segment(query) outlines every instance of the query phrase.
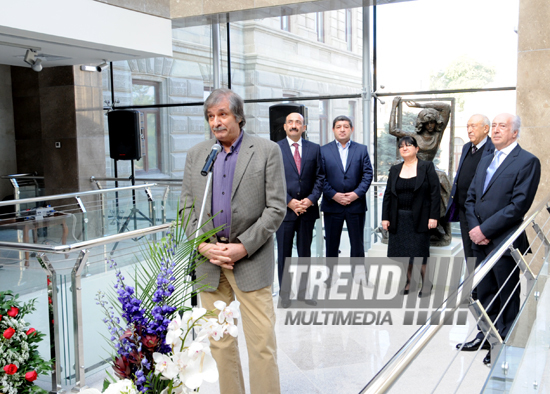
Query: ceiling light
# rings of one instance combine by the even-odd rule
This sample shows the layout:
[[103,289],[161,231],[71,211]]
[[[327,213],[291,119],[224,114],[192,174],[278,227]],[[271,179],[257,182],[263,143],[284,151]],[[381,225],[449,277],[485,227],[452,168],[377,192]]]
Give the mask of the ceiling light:
[[37,52],[31,49],[28,49],[25,54],[24,59],[25,63],[29,64],[34,71],[39,72],[43,69],[42,63],[42,59],[38,58],[37,57]]
[[108,64],[106,60],[103,60],[103,63],[102,63],[97,66],[97,71],[101,72],[103,70],[109,66],[109,62]]
[[109,63],[107,63],[107,60],[103,60],[103,62],[97,66],[81,65],[80,69],[83,71],[94,72],[100,72],[109,66]]

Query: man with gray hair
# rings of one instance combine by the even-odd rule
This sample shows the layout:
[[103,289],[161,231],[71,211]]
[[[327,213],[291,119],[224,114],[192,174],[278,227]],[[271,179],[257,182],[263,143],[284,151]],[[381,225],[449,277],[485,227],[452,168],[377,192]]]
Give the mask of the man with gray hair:
[[[200,293],[202,306],[209,310],[214,309],[214,302],[220,300],[228,304],[237,298],[240,303],[240,310],[248,351],[251,393],[280,393],[280,389],[275,332],[275,316],[271,290],[274,274],[274,248],[273,235],[282,222],[286,213],[286,186],[281,151],[276,143],[244,132],[245,119],[242,98],[229,89],[218,89],[213,91],[204,104],[205,117],[215,138],[200,143],[189,150],[186,160],[180,205],[191,220],[186,233],[190,238],[203,223],[198,223],[207,177],[201,176],[201,169],[214,144],[219,143],[222,148],[213,167],[212,191],[208,193],[204,210],[206,219],[213,217],[201,230],[210,230],[216,227],[222,227],[215,238],[199,245],[198,251],[209,260],[197,267],[197,277],[202,278],[201,285],[210,286]],[[218,341],[211,341],[212,354],[217,363],[221,394],[246,393],[236,338],[228,335]]]
[[[464,255],[465,259],[473,258],[472,242],[469,236],[469,229],[466,217],[465,204],[467,193],[473,178],[480,160],[486,156],[493,155],[494,150],[494,146],[491,139],[488,135],[491,127],[491,123],[487,116],[479,114],[472,115],[467,123],[467,131],[470,142],[464,144],[457,171],[454,180],[450,198],[447,204],[446,218],[448,222],[455,222],[459,221],[462,238]],[[457,347],[464,351],[476,351],[480,346],[486,349],[489,349],[489,344],[483,341],[483,336],[464,344],[458,344]],[[477,300],[477,293],[475,288],[472,292],[472,297]],[[469,273],[472,273],[474,267],[470,267]],[[477,260],[476,265],[481,262]]]
[[[467,218],[474,256],[481,262],[511,234],[519,227],[534,200],[541,174],[541,165],[539,159],[519,146],[517,142],[520,130],[520,118],[504,112],[493,119],[491,136],[495,149],[494,155],[489,155],[481,159],[469,189],[465,205]],[[520,303],[519,269],[508,250],[487,274],[477,287],[479,300],[502,337],[506,337],[519,311]],[[525,253],[529,246],[525,231],[514,241],[514,247]],[[491,363],[490,350],[483,361],[486,365]]]

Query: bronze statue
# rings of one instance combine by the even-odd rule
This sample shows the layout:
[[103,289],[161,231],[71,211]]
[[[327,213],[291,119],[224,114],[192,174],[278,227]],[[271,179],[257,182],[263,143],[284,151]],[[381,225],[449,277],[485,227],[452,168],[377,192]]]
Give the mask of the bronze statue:
[[[433,161],[440,146],[443,134],[449,122],[451,111],[451,105],[441,102],[433,102],[422,104],[412,101],[403,101],[410,107],[423,108],[418,115],[414,132],[403,131],[397,128],[397,108],[402,99],[396,96],[393,101],[389,125],[389,133],[398,138],[405,136],[410,136],[416,139],[419,149],[418,158],[427,161]],[[451,190],[451,184],[446,173],[436,168],[441,186],[441,218],[438,222],[438,228],[432,233],[431,240],[431,246],[445,246],[450,244],[452,238],[450,224],[444,220],[447,203]]]

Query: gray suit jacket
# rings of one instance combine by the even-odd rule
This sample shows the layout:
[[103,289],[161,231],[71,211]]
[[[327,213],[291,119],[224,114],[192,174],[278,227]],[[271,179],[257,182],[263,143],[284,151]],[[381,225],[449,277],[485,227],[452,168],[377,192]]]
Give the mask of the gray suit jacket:
[[[232,220],[229,243],[243,243],[248,253],[246,257],[235,263],[234,273],[238,287],[243,291],[253,291],[272,285],[274,272],[274,256],[273,235],[282,222],[286,213],[286,185],[281,151],[277,144],[269,140],[244,133],[234,175],[231,200],[231,214]],[[216,140],[212,139],[195,145],[187,154],[179,207],[185,211],[185,215],[191,215],[186,235],[191,236],[196,229],[202,203],[207,178],[200,174],[204,162]],[[220,267],[206,261],[197,268],[197,277],[207,276],[202,282],[216,289],[219,285]],[[204,222],[212,217],[211,187],[206,202]],[[213,225],[211,221],[204,226],[205,231],[212,229]],[[191,212],[191,207],[194,202],[194,208]]]

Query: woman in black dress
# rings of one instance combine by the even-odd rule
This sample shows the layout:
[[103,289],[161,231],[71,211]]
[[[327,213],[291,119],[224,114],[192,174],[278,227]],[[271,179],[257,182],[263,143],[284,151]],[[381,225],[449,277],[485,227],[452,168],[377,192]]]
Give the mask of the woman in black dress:
[[[382,220],[382,227],[389,232],[388,257],[410,257],[407,275],[407,283],[403,293],[408,294],[414,258],[419,257],[424,257],[421,274],[424,289],[426,271],[427,257],[429,257],[430,239],[429,230],[436,228],[440,213],[440,185],[434,165],[431,161],[425,161],[417,159],[418,146],[417,142],[412,136],[404,136],[399,141],[399,152],[403,159],[402,163],[392,166],[390,170],[383,201]],[[421,290],[419,296],[423,295]]]

